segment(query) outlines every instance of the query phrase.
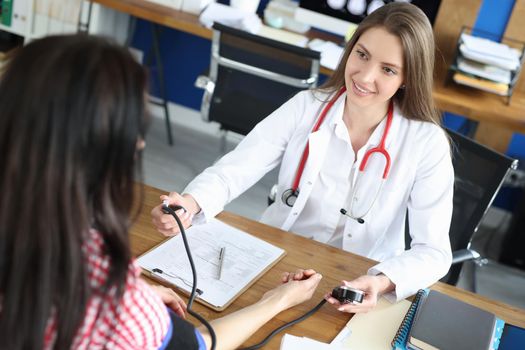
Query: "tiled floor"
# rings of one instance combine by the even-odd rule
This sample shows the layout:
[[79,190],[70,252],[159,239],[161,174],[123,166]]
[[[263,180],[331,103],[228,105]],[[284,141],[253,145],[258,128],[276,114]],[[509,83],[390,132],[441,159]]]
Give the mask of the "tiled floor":
[[[167,139],[163,117],[159,110],[154,110],[154,114],[162,116],[154,119],[149,133],[147,137],[147,145],[144,157],[144,181],[149,185],[169,191],[182,191],[187,183],[195,176],[216,160],[220,155],[220,140],[218,126],[201,121],[199,113],[176,105],[170,105],[174,138],[174,146],[170,147],[167,143]],[[525,271],[505,266],[489,260],[487,265],[480,267],[476,267],[476,283],[477,293],[521,308],[525,310]],[[241,196],[226,206],[226,210],[257,220],[260,215],[267,205],[266,201],[267,195],[277,176],[278,171],[274,170]],[[501,230],[509,216],[502,216],[497,210],[490,213],[478,233],[474,247],[487,257],[495,256],[495,252],[501,239],[498,235],[498,228]],[[457,286],[467,288],[471,283],[464,275]],[[231,148],[239,141],[229,137],[228,146]]]

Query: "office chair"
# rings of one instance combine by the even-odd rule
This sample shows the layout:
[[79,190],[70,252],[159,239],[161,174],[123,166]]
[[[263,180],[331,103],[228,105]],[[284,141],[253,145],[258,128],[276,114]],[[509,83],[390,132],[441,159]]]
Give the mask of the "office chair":
[[[495,198],[505,178],[511,169],[516,169],[518,164],[517,160],[508,157],[484,146],[469,138],[447,128],[447,132],[451,139],[452,159],[455,175],[452,221],[449,233],[453,255],[452,265],[448,273],[441,281],[456,286],[464,262],[472,262],[472,276],[470,289],[475,292],[475,274],[476,266],[482,266],[488,261],[470,247],[473,236],[477,231],[481,221]],[[406,240],[408,249],[410,245],[410,239],[407,220]]]
[[223,25],[217,23],[213,24],[213,35],[209,76],[198,76],[196,86],[205,89],[201,106],[201,113],[204,120],[219,122],[222,132],[222,147],[224,152],[226,131],[231,131],[245,136],[258,123],[299,91],[315,87],[318,81],[320,60],[321,53],[259,36]]

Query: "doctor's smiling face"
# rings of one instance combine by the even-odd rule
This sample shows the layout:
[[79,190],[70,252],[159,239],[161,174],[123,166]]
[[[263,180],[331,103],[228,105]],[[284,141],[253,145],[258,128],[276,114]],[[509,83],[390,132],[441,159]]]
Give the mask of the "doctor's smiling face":
[[345,72],[345,83],[347,91],[347,102],[359,108],[377,108],[386,109],[389,101],[402,85],[404,80],[403,69],[403,47],[399,37],[390,33],[382,26],[367,29],[359,38],[349,55],[346,63]]
[[386,113],[389,98],[393,98],[402,116],[409,119],[440,123],[440,115],[435,107],[432,96],[435,46],[433,32],[430,22],[422,10],[412,4],[401,2],[390,2],[371,13],[361,22],[348,42],[341,60],[334,73],[319,89],[332,94],[345,86],[347,90],[347,105],[372,116]]

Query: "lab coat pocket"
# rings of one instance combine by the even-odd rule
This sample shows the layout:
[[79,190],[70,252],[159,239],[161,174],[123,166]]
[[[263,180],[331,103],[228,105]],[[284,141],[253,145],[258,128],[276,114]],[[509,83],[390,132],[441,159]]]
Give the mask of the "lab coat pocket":
[[350,252],[364,256],[367,256],[371,246],[373,246],[374,239],[367,234],[367,223],[362,224],[353,219],[347,218],[346,220],[343,239],[343,249]]

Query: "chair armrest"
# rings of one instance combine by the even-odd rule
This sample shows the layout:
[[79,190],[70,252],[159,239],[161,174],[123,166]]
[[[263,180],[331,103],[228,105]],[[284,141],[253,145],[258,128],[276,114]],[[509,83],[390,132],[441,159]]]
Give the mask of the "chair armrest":
[[209,117],[209,113],[212,100],[212,97],[214,93],[215,87],[215,83],[209,77],[204,75],[197,76],[194,86],[205,90],[202,100],[201,105],[201,116],[204,121],[208,122],[210,121]]
[[481,258],[480,254],[474,250],[468,249],[463,249],[455,251],[452,254],[452,265],[472,260],[477,260]]
[[206,90],[210,90],[211,87],[215,85],[211,79],[206,75],[199,75],[194,83],[194,86],[198,88]]
[[274,184],[271,189],[267,199],[268,201],[268,206],[269,206],[274,203],[277,197],[277,184]]

